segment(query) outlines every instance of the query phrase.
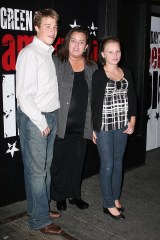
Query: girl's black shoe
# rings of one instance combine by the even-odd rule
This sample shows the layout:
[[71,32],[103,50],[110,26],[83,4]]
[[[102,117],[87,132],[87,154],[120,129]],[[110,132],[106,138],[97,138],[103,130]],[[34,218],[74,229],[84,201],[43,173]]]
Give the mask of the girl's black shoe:
[[124,220],[125,218],[125,216],[124,215],[120,213],[120,214],[116,216],[111,213],[108,209],[109,208],[103,208],[103,211],[105,214],[109,214],[113,219],[118,220]]
[[118,208],[117,206],[117,208],[120,213],[125,211],[125,208],[124,207]]

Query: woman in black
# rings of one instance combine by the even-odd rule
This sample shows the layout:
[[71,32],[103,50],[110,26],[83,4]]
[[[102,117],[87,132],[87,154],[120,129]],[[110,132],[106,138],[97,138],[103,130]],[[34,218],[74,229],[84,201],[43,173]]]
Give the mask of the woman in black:
[[51,171],[52,181],[52,186],[51,190],[52,198],[57,201],[57,210],[66,210],[66,199],[69,198],[69,203],[75,205],[81,209],[89,208],[89,204],[83,201],[81,197],[81,181],[85,155],[86,150],[87,140],[92,138],[91,106],[91,99],[92,73],[97,69],[97,65],[89,59],[89,35],[87,31],[76,27],[70,30],[66,36],[62,45],[58,53],[58,58],[54,57],[54,60],[56,67],[59,86],[60,102],[61,106],[58,112],[58,131],[54,146],[54,154]]

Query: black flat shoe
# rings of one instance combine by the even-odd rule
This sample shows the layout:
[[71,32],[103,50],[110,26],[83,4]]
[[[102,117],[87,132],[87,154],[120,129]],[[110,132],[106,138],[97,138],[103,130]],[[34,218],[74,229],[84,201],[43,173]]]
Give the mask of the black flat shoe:
[[63,201],[57,201],[57,210],[61,211],[65,211],[67,207],[66,202],[66,200],[61,200]]
[[117,208],[120,213],[125,211],[125,208],[124,207],[118,208],[117,206]]
[[90,205],[86,202],[85,202],[81,199],[69,199],[69,203],[73,205],[75,205],[80,209],[87,209],[89,206]]
[[108,209],[109,208],[103,208],[103,212],[106,214],[109,214],[113,219],[118,220],[124,220],[125,218],[126,217],[122,214],[121,213],[117,216],[113,215]]

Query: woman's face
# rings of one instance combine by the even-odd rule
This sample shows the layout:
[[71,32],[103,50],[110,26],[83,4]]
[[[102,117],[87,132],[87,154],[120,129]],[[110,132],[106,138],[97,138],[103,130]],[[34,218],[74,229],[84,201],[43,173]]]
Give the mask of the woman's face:
[[86,35],[84,33],[80,32],[75,32],[73,33],[72,33],[69,43],[69,57],[76,58],[82,57],[83,54],[86,50],[88,46],[86,42]]
[[113,65],[117,65],[119,62],[121,58],[121,51],[119,43],[115,42],[110,42],[106,44],[104,48],[104,50],[105,51],[101,52],[103,58],[105,58],[106,62],[107,63]]

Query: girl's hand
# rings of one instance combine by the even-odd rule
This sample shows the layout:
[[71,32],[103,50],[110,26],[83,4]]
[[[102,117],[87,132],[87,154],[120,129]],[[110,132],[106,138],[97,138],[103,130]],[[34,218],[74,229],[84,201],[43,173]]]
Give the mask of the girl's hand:
[[134,131],[135,127],[136,117],[134,116],[132,116],[130,120],[130,122],[128,122],[128,128],[122,133],[125,133],[131,135]]
[[128,128],[122,133],[125,133],[131,135],[134,131],[134,127],[129,121],[128,126]]

